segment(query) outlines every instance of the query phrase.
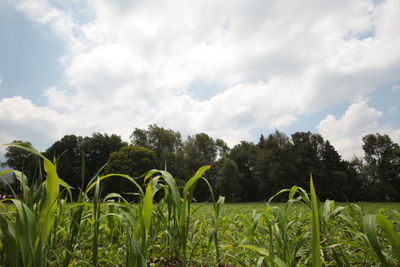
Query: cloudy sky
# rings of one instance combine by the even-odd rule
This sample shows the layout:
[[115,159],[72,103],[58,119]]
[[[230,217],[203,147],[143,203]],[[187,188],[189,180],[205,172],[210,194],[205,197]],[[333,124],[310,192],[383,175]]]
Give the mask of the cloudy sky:
[[88,0],[54,1],[38,0],[20,1],[0,0],[0,143],[6,143],[16,139],[27,140],[40,149],[45,149],[66,134],[89,135],[93,132],[117,133],[127,140],[135,127],[145,128],[151,123],[181,131],[183,135],[205,132],[216,138],[223,138],[231,146],[242,140],[257,141],[261,133],[267,135],[277,129],[290,134],[297,131],[319,132],[334,145],[346,160],[361,153],[361,137],[368,133],[380,132],[389,134],[396,143],[400,141],[400,0],[376,0],[299,1],[237,0],[224,1],[212,0],[106,1]]

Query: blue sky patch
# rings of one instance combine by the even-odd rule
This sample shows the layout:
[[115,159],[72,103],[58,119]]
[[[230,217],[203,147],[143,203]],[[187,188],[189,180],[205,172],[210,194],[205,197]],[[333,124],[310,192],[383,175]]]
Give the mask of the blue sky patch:
[[53,34],[48,26],[40,25],[31,21],[11,7],[3,5],[0,9],[0,75],[2,79],[2,84],[0,84],[0,98],[5,98],[19,95],[31,99],[35,104],[40,105],[47,104],[43,95],[43,90],[51,86],[59,85],[63,78],[63,70],[58,58],[62,55],[64,50],[63,45]]

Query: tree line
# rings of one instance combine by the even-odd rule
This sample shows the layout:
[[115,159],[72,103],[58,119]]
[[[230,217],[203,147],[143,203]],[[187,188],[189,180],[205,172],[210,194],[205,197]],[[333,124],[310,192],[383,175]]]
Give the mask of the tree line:
[[[297,132],[288,137],[284,132],[276,131],[265,137],[261,135],[258,143],[243,141],[231,148],[221,139],[214,139],[204,132],[187,137],[185,141],[179,132],[152,124],[146,129],[136,128],[131,135],[129,143],[123,141],[119,135],[95,133],[86,137],[67,134],[42,153],[47,157],[56,161],[59,176],[75,189],[85,187],[91,178],[99,174],[123,173],[137,178],[150,169],[167,169],[179,183],[183,183],[191,177],[199,167],[209,164],[214,165],[205,176],[216,194],[225,196],[228,202],[243,202],[264,201],[280,190],[295,185],[307,188],[310,174],[312,174],[317,192],[321,200],[332,199],[339,201],[400,201],[400,147],[388,135],[376,133],[363,136],[364,157],[355,157],[350,161],[343,160],[333,146],[319,134],[308,132]],[[18,148],[8,147],[5,155],[6,161],[3,165],[23,172],[33,181],[41,172],[39,161],[36,157]],[[127,196],[134,188],[124,179],[116,177],[103,182],[102,188],[103,194],[117,192]],[[209,189],[207,183],[200,183],[195,193],[195,198],[199,201],[209,200]]]

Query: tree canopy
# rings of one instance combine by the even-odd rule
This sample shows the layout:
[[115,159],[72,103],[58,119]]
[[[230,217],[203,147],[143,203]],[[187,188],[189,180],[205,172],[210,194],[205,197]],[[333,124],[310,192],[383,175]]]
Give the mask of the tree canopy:
[[[135,128],[130,137],[130,146],[120,136],[113,134],[94,133],[90,136],[84,137],[73,135],[66,135],[57,141],[44,152],[45,157],[56,159],[59,176],[72,186],[79,187],[86,184],[94,174],[119,173],[137,177],[153,168],[166,169],[176,178],[178,185],[187,180],[202,166],[212,164],[213,166],[204,176],[217,194],[226,196],[226,201],[263,201],[268,199],[278,191],[295,185],[307,188],[310,175],[313,175],[315,186],[321,200],[332,199],[339,201],[400,201],[400,147],[388,135],[376,133],[364,136],[362,140],[364,153],[363,157],[355,157],[350,161],[343,160],[332,144],[317,133],[305,132],[297,132],[288,137],[284,132],[276,131],[268,135],[261,135],[258,144],[242,141],[231,149],[223,139],[214,139],[206,133],[200,133],[189,136],[183,141],[180,132],[152,124],[146,129]],[[13,169],[22,171],[33,180],[38,170],[38,159],[29,153],[14,147],[8,147],[4,164]],[[125,192],[129,182],[115,178],[103,183],[103,192]],[[208,185],[201,180],[194,195],[197,200],[204,201],[210,197]]]

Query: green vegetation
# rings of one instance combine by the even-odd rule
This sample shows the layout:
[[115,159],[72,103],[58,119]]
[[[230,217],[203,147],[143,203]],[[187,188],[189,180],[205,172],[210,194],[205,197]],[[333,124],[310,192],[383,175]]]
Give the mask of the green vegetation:
[[[75,189],[86,187],[93,176],[101,169],[101,175],[112,173],[119,173],[136,177],[150,169],[166,170],[176,179],[178,186],[183,186],[187,180],[200,166],[213,165],[204,175],[218,198],[219,195],[226,197],[226,202],[256,202],[268,199],[281,189],[296,186],[308,188],[308,177],[311,172],[314,177],[314,184],[320,200],[385,202],[390,201],[400,202],[400,146],[392,141],[389,136],[377,133],[364,136],[363,143],[364,157],[354,157],[351,161],[343,160],[333,146],[319,134],[307,132],[297,132],[289,136],[277,131],[265,137],[262,134],[258,143],[243,141],[231,148],[221,139],[215,140],[205,133],[201,133],[189,136],[183,141],[179,132],[153,125],[149,125],[148,129],[134,129],[129,143],[123,142],[120,136],[96,133],[88,137],[66,135],[47,149],[42,154],[50,159],[56,158],[58,176]],[[16,147],[8,147],[5,155],[6,161],[2,166],[23,172],[31,184],[41,176],[38,157]],[[136,189],[127,179],[114,178],[104,182],[101,193],[102,197],[112,192],[118,193],[129,200],[136,198],[126,193]],[[193,195],[197,201],[207,201],[209,197],[209,188],[206,183],[200,183]],[[275,201],[285,201],[285,197],[279,196]],[[72,190],[74,200],[79,190]],[[5,189],[4,183],[0,183],[0,189]],[[86,161],[82,169],[82,159]]]
[[[212,185],[205,177],[205,173],[213,170],[209,164],[199,168],[191,178],[179,185],[169,172],[161,170],[151,170],[142,176],[134,178],[125,174],[109,173],[101,176],[101,168],[76,194],[72,193],[69,185],[59,178],[56,171],[57,161],[52,162],[28,145],[19,143],[10,146],[35,154],[42,164],[37,179],[30,184],[26,176],[18,171],[13,171],[18,180],[21,195],[18,199],[4,200],[1,207],[0,222],[0,263],[5,266],[299,266],[396,266],[400,264],[400,206],[394,203],[382,204],[367,204],[337,203],[331,199],[319,203],[312,177],[305,188],[310,189],[310,194],[305,189],[296,186],[278,191],[266,203],[250,204],[224,204],[224,197],[215,198]],[[132,185],[135,203],[130,203],[119,193],[102,194],[103,184],[116,178],[123,179]],[[194,194],[201,184],[208,189],[211,203],[194,203]],[[81,160],[81,168],[85,170],[86,162]],[[82,185],[85,178],[85,171],[81,172]],[[272,202],[285,198],[284,204]]]

